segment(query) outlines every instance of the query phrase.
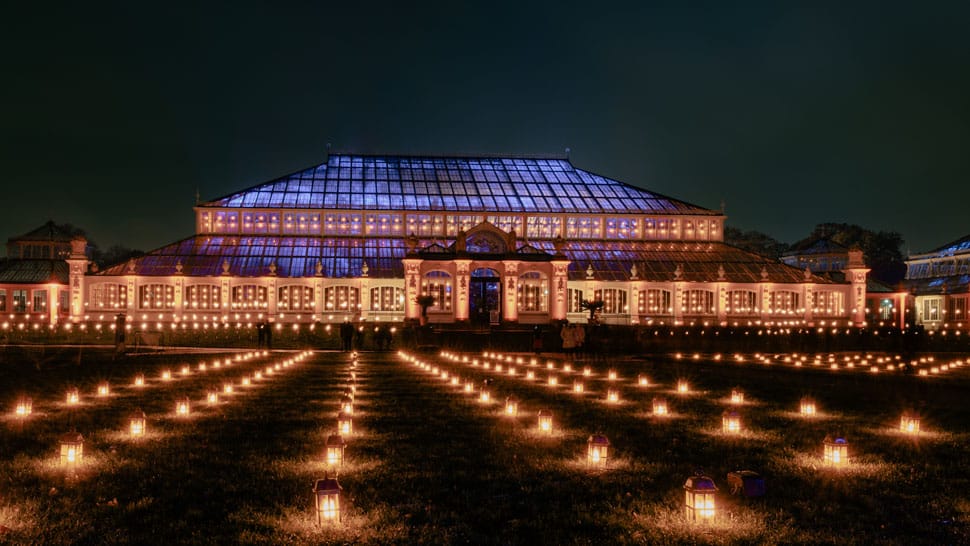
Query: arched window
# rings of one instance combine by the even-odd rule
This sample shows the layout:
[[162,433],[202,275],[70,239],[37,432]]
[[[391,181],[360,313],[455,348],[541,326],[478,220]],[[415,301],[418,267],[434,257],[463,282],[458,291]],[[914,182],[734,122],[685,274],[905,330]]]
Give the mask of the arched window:
[[774,291],[769,294],[768,311],[770,314],[781,315],[792,315],[797,314],[802,311],[800,308],[800,294],[793,291],[783,291]]
[[638,290],[638,313],[642,315],[650,314],[657,315],[669,315],[673,312],[671,292],[669,290],[655,289]]
[[218,285],[208,284],[199,284],[197,285],[190,285],[185,287],[185,292],[184,305],[186,309],[195,309],[202,310],[219,309],[221,306],[221,290]]
[[518,291],[518,310],[525,312],[548,312],[548,296],[549,294],[547,278],[539,272],[528,272],[519,276]]
[[174,308],[174,286],[165,284],[148,284],[139,286],[139,309],[156,310],[170,309]]
[[434,297],[434,304],[428,309],[431,311],[450,311],[452,307],[452,288],[451,275],[444,271],[436,270],[427,272],[422,283],[422,295],[429,295]]
[[684,290],[684,301],[682,309],[685,314],[696,315],[712,315],[716,312],[714,303],[715,299],[713,291],[700,289]]
[[127,307],[127,288],[124,284],[108,283],[100,283],[91,286],[90,295],[89,306],[94,309],[123,309]]
[[727,292],[727,307],[726,312],[730,315],[747,315],[758,314],[757,297],[757,292],[749,290],[732,290]]
[[354,312],[360,309],[360,292],[357,287],[338,285],[324,288],[324,306],[327,311]]
[[268,291],[266,287],[255,285],[238,285],[231,288],[231,305],[233,309],[262,309],[266,308],[268,304],[267,299],[268,295]]
[[602,300],[604,304],[601,310],[601,314],[624,314],[629,312],[627,301],[627,291],[622,289],[606,288],[608,289],[596,290],[594,293],[594,300]]
[[314,292],[312,287],[297,285],[286,285],[278,288],[278,299],[277,306],[279,310],[300,311],[312,311],[314,308]]
[[371,299],[370,297],[370,311],[383,311],[385,312],[403,311],[405,298],[403,289],[398,287],[388,286],[380,286],[370,288]]

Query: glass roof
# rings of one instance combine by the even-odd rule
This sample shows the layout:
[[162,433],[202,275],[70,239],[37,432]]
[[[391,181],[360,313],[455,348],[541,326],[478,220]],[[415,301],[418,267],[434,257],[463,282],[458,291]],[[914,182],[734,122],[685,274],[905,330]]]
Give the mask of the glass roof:
[[550,159],[375,156],[332,154],[326,163],[205,203],[200,207],[433,211],[481,212],[598,213],[721,214],[576,168],[566,159]]
[[32,259],[9,259],[0,261],[0,283],[21,284],[35,284],[56,283],[64,285],[68,284],[69,276],[68,265],[66,261],[62,260]]
[[[945,257],[963,253],[970,252],[970,235],[955,241],[947,244],[934,250],[929,252],[925,255],[921,255],[922,258],[935,256],[938,257]],[[915,258],[918,256],[913,256],[910,258]]]
[[[367,263],[369,277],[404,279],[403,261],[406,251],[405,239],[396,238],[250,237],[199,236],[170,244],[135,260],[135,274],[149,276],[167,276],[175,274],[180,264],[183,276],[220,276],[223,272],[223,263],[228,262],[230,275],[237,277],[266,276],[275,264],[277,277],[315,277],[318,260],[324,277],[360,277],[363,263]],[[672,281],[678,266],[682,269],[682,279],[687,281],[712,282],[718,280],[719,268],[723,266],[725,281],[752,283],[762,281],[762,267],[766,270],[770,282],[799,283],[804,281],[804,271],[756,255],[722,243],[710,242],[615,242],[575,241],[566,244],[562,251],[570,261],[569,276],[570,280],[585,280],[587,267],[592,266],[596,280],[629,280],[632,265],[636,264],[639,278],[651,281]],[[106,269],[99,275],[126,275],[129,264],[122,263]],[[530,247],[551,254],[555,252],[552,242],[531,242]],[[437,244],[447,247],[452,241],[419,240],[419,249]],[[832,283],[823,277],[812,276],[814,283]],[[446,250],[441,258],[448,259],[450,250]]]

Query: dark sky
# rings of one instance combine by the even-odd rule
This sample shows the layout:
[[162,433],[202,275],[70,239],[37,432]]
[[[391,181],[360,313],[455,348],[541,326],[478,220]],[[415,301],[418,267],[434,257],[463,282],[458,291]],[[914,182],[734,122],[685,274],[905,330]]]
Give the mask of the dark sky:
[[18,235],[50,219],[83,227],[103,248],[116,243],[146,251],[192,234],[195,193],[207,200],[323,161],[328,141],[336,151],[376,153],[560,154],[568,146],[575,166],[710,208],[726,203],[729,226],[762,231],[789,243],[806,235],[817,223],[831,221],[900,232],[913,252],[927,250],[970,233],[970,152],[970,3],[747,2],[673,3],[632,2],[621,9],[602,2],[567,3],[429,2],[289,2],[237,1],[220,6],[208,1],[179,8],[172,2],[69,3],[17,2],[4,8],[0,24],[0,154],[4,210],[0,217],[0,238]]

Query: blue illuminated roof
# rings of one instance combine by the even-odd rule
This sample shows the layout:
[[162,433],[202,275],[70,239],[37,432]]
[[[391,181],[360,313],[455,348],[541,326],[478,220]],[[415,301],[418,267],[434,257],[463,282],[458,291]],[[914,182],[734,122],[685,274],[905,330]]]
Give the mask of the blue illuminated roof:
[[480,212],[573,213],[696,214],[715,215],[719,213],[576,168],[566,159],[486,157],[437,157],[373,156],[332,154],[326,163],[199,205],[203,207],[309,209],[432,211]]
[[942,246],[927,253],[923,257],[931,257],[929,256],[943,257],[970,252],[970,235],[965,236],[965,237]]

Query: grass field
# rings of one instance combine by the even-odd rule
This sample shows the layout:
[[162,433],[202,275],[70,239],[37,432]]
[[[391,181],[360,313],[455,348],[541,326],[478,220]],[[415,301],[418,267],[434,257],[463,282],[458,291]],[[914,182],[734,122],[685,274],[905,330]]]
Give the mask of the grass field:
[[[575,371],[547,370],[545,357],[534,366],[499,359],[472,355],[362,353],[355,368],[347,353],[317,352],[295,362],[296,350],[253,356],[249,351],[145,354],[113,360],[110,353],[89,349],[3,349],[0,371],[0,542],[19,544],[153,544],[484,543],[507,544],[641,543],[790,544],[953,544],[970,542],[969,402],[967,366],[928,376],[830,367],[747,360],[697,358],[594,358],[571,363]],[[324,442],[335,431],[338,404],[354,373],[354,432],[347,436],[346,461],[339,471],[344,511],[340,525],[316,525],[312,484],[326,473]],[[696,525],[684,519],[684,481],[700,468],[719,486],[715,521]],[[767,496],[752,499],[729,495],[725,474],[741,468],[758,471],[767,481]],[[850,442],[849,467],[835,470],[822,464],[822,439],[840,433]],[[72,470],[60,465],[58,438],[72,429],[84,434],[84,459]],[[606,469],[589,469],[585,458],[587,438],[595,432],[609,437],[611,452]],[[730,435],[720,430],[733,387],[744,391],[741,432]],[[138,408],[148,415],[148,434],[134,440],[127,433],[127,417]],[[903,410],[921,413],[921,433],[914,438],[897,431]],[[810,419],[798,414],[798,400],[805,395],[816,399],[819,413]],[[552,434],[539,433],[536,415],[541,408],[554,414]],[[13,410],[22,394],[33,398],[33,414],[18,418]],[[666,397],[672,414],[653,416],[651,400]],[[518,416],[507,416],[503,402],[512,394],[520,400]],[[193,407],[189,416],[176,416],[175,401],[188,397]],[[478,389],[491,378],[492,402],[479,402]],[[73,384],[81,395],[77,406],[65,403],[65,392]],[[605,401],[609,387],[619,390],[619,403]],[[219,403],[208,405],[206,393],[220,390]],[[680,378],[691,384],[687,394],[675,392]],[[110,395],[96,396],[100,382],[109,382]],[[585,393],[572,392],[575,380],[584,381]],[[956,359],[937,354],[936,367]],[[649,377],[649,387],[638,386],[638,374]],[[132,385],[138,373],[145,375],[145,386]],[[548,386],[548,374],[556,373],[558,386]]]

